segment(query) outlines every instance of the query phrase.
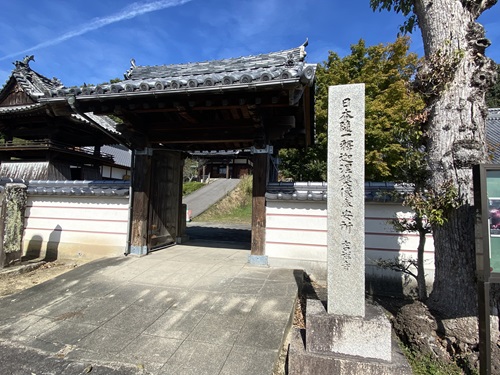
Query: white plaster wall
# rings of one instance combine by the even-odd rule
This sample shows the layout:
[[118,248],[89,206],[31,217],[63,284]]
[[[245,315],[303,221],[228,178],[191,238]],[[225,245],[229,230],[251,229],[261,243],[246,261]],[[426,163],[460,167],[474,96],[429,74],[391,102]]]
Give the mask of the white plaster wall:
[[41,257],[45,255],[48,244],[57,250],[58,258],[82,258],[93,259],[108,256],[115,256],[125,253],[127,238],[129,203],[128,197],[115,197],[59,196],[52,195],[50,196],[29,196],[25,216],[25,228],[23,240],[23,248],[25,253],[30,251],[34,253],[39,252]]
[[[326,274],[327,231],[326,201],[290,201],[268,200],[266,204],[266,242],[265,249],[270,266],[301,267],[320,278]],[[417,233],[397,233],[388,221],[397,217],[404,217],[411,214],[411,210],[396,203],[384,203],[366,202],[365,207],[365,256],[367,280],[372,278],[383,280],[389,279],[398,283],[404,281],[401,274],[388,270],[382,270],[373,264],[376,259],[412,258],[416,259],[419,238]],[[434,248],[432,236],[428,234],[424,254],[426,269],[426,277],[429,285],[432,284],[434,273]],[[412,280],[410,286],[414,284]]]
[[116,167],[102,166],[101,169],[101,173],[103,178],[121,179],[125,179],[122,177],[130,173],[125,169],[118,168]]

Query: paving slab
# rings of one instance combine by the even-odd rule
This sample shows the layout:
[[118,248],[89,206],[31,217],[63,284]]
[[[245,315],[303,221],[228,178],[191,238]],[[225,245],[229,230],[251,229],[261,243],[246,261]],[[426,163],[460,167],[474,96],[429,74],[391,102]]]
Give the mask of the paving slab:
[[[284,338],[290,326],[300,282],[299,272],[247,265],[249,251],[240,245],[232,249],[230,243],[195,242],[191,245],[178,245],[152,253],[142,258],[125,257],[98,260],[81,266],[52,280],[19,293],[0,299],[0,373],[66,373],[70,374],[89,369],[98,374],[229,374],[233,375],[256,374],[271,374],[278,358]],[[31,358],[26,362],[24,356]]]

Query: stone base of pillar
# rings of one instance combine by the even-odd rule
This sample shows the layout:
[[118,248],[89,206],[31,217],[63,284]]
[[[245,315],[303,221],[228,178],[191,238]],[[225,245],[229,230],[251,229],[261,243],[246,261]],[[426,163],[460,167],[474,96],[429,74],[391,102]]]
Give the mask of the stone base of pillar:
[[263,266],[268,266],[268,256],[262,255],[249,255],[248,259],[248,263],[252,265]]
[[130,246],[130,250],[129,255],[140,256],[144,256],[148,254],[148,247],[146,246]]
[[307,300],[306,330],[303,335],[300,330],[293,332],[289,352],[289,375],[328,374],[364,374],[368,375],[411,374],[411,369],[392,336],[391,326],[382,309],[376,305],[366,304],[366,317],[353,317],[328,314],[322,302],[317,300]]
[[183,244],[189,241],[189,236],[187,235],[181,235],[183,236],[178,236],[176,239],[176,243],[179,244]]

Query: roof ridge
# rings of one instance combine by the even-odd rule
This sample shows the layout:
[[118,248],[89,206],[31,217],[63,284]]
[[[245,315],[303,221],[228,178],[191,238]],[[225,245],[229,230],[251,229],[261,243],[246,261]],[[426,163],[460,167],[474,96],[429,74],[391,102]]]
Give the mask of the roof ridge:
[[3,90],[13,76],[16,81],[26,93],[30,97],[37,102],[39,98],[50,94],[50,91],[64,86],[60,80],[54,77],[55,78],[50,79],[43,75],[33,70],[29,65],[30,61],[34,61],[34,55],[26,55],[23,60],[18,60],[13,63],[15,67],[6,83],[1,89],[0,92]]
[[128,78],[135,69],[140,68],[164,68],[180,66],[189,66],[200,65],[218,62],[225,62],[236,61],[242,59],[247,59],[258,58],[263,56],[276,55],[282,55],[286,53],[290,53],[300,51],[300,61],[303,61],[306,55],[305,48],[308,42],[306,41],[305,43],[298,47],[277,51],[266,53],[257,54],[251,55],[245,55],[237,57],[224,58],[220,59],[208,60],[197,62],[192,62],[172,64],[150,65],[137,65],[134,58],[131,59],[131,65],[130,69],[125,72],[124,75],[126,79],[131,79]]
[[[192,62],[175,64],[153,65],[137,65],[134,58],[131,59],[131,68],[124,73],[125,80],[133,79],[135,71],[138,71],[148,69],[175,69],[200,67],[217,64],[228,64],[243,60],[253,61],[254,60],[272,57],[281,57],[288,65],[293,66],[297,62],[303,62],[306,55],[305,48],[308,43],[307,41],[299,47],[272,52],[250,55],[211,60],[207,60],[200,62]],[[297,56],[299,61],[295,61]]]
[[314,81],[317,64],[310,64],[305,62],[307,41],[300,46],[293,48],[270,53],[207,61],[165,65],[138,66],[133,58],[131,62],[131,67],[124,75],[125,79],[117,82],[71,88],[63,88],[56,90],[51,90],[49,97],[57,96],[63,97],[69,94],[79,96],[97,96],[118,94],[122,92],[126,94],[133,93],[143,94],[147,92],[156,92],[195,91],[231,89],[238,86],[258,85],[262,86],[286,83],[290,84],[299,83],[305,86],[311,86]]
[[500,108],[488,108],[488,113],[487,118],[490,119],[500,119]]

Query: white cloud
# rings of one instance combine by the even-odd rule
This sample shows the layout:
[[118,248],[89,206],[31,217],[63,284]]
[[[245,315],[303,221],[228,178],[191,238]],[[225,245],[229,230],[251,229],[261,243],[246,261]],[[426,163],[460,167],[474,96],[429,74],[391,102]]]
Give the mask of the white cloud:
[[38,44],[32,47],[0,57],[0,61],[7,59],[36,50],[58,44],[70,39],[121,21],[131,19],[144,14],[168,8],[182,5],[192,0],[156,0],[158,1],[146,2],[147,3],[136,2],[124,8],[117,13],[104,17],[96,18],[87,24],[85,24],[75,29],[65,33],[58,37]]

